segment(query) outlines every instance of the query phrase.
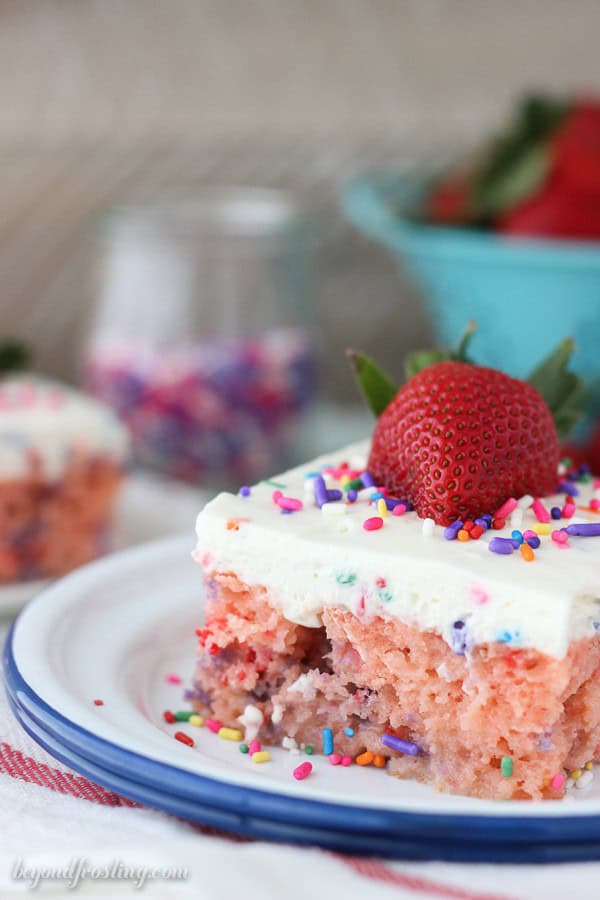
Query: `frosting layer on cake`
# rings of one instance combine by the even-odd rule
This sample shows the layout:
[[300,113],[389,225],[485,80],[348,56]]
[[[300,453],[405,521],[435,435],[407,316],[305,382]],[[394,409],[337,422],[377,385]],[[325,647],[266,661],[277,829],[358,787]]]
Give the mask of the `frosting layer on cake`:
[[[446,540],[443,527],[421,520],[415,512],[383,516],[383,527],[365,531],[364,521],[378,516],[377,502],[370,499],[375,488],[363,489],[354,503],[333,500],[320,509],[314,499],[313,478],[323,472],[328,489],[339,490],[340,482],[326,471],[347,463],[352,469],[364,471],[369,447],[367,440],[312,461],[252,487],[247,496],[222,493],[206,505],[197,519],[198,544],[195,555],[207,574],[233,572],[246,584],[264,586],[289,621],[318,628],[325,606],[342,607],[367,618],[375,615],[394,619],[441,634],[457,653],[467,653],[472,646],[499,641],[514,649],[529,647],[562,660],[572,640],[600,631],[600,537],[570,536],[566,545],[543,534],[533,562],[526,562],[518,551],[507,555],[490,552],[489,545],[493,538],[510,538],[515,525],[508,518],[505,529],[488,531],[475,541]],[[550,522],[550,531],[579,523],[600,522],[600,515],[588,508],[595,488],[592,482],[577,484],[573,518]],[[302,499],[302,509],[283,511],[273,497],[274,491],[281,491],[286,498]],[[524,509],[519,529],[524,531],[540,524],[532,508]],[[546,508],[565,506],[565,494],[542,499]]]

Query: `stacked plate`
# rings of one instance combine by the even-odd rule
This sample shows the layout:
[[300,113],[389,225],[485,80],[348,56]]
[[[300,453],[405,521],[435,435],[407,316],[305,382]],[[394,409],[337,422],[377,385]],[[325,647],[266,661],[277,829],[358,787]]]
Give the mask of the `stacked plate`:
[[438,794],[427,786],[393,779],[377,768],[332,767],[324,756],[312,755],[313,773],[305,780],[297,782],[291,774],[303,757],[275,747],[270,762],[258,766],[239,751],[238,745],[181,722],[176,726],[194,737],[193,748],[172,739],[176,727],[163,721],[163,709],[186,708],[182,694],[193,673],[195,630],[203,618],[199,572],[190,559],[191,539],[173,538],[134,548],[87,566],[43,591],[22,612],[10,632],[4,652],[4,670],[7,692],[14,712],[28,733],[53,756],[105,787],[137,801],[203,823],[257,838],[317,845],[348,852],[400,858],[469,861],[574,861],[600,858],[600,780],[562,801],[498,803]]

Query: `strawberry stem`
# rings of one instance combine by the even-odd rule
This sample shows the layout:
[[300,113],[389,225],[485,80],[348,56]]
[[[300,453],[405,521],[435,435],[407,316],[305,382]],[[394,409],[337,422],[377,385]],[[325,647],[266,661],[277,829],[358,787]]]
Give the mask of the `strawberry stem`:
[[474,320],[470,320],[467,325],[460,340],[457,348],[452,357],[454,360],[464,362],[471,362],[467,355],[468,348],[473,337],[477,329],[477,325]]

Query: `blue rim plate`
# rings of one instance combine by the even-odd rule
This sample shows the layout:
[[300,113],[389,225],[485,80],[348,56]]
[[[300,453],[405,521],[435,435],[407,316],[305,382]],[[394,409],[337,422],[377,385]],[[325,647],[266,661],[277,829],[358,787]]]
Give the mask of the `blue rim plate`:
[[24,609],[7,637],[3,660],[6,689],[14,712],[30,735],[53,755],[100,784],[133,799],[191,819],[255,837],[315,844],[349,852],[406,858],[493,861],[569,861],[600,858],[600,784],[565,801],[538,803],[497,803],[438,794],[426,786],[388,778],[381,770],[331,767],[323,757],[313,756],[314,770],[309,779],[297,783],[290,774],[300,759],[276,747],[270,763],[258,767],[239,752],[236,745],[179,722],[177,727],[193,736],[197,745],[191,749],[172,739],[173,728],[162,720],[162,709],[180,707],[182,688],[166,681],[167,673],[178,672],[185,683],[193,671],[194,629],[202,619],[198,572],[190,559],[190,542],[177,537],[130,550],[85,567],[47,589]]
[[579,841],[560,844],[540,844],[497,843],[491,846],[472,842],[455,842],[433,839],[402,837],[389,833],[356,835],[344,831],[293,822],[288,823],[232,812],[185,798],[181,798],[170,792],[162,792],[119,776],[67,749],[40,728],[9,698],[11,706],[25,729],[41,746],[58,759],[103,786],[140,803],[207,825],[258,839],[320,847],[346,853],[410,860],[440,860],[456,862],[556,863],[574,863],[599,858],[600,846],[592,841]]

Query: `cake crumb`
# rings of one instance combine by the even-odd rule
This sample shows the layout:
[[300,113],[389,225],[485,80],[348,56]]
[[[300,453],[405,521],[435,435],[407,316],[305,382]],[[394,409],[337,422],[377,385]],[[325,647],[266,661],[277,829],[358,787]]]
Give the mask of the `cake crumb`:
[[263,722],[264,718],[262,711],[257,707],[249,703],[245,708],[243,714],[237,718],[244,728],[245,732],[245,742],[249,742],[255,739]]

